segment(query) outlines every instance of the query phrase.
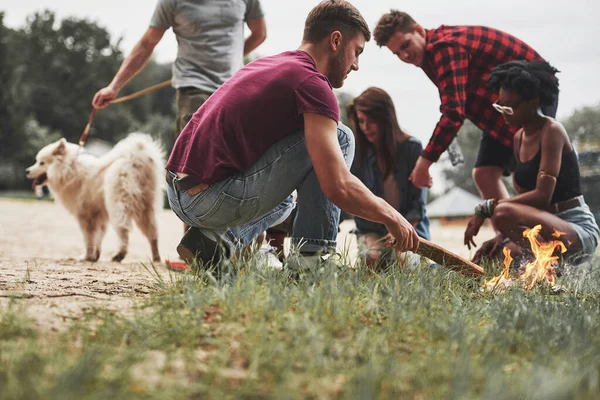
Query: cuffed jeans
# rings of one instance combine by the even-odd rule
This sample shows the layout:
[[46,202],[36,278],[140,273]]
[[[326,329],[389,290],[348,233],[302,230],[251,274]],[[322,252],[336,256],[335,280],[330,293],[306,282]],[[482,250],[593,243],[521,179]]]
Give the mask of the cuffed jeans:
[[[301,252],[312,253],[322,251],[330,251],[335,249],[340,213],[340,209],[327,198],[321,189],[306,147],[304,132],[300,131],[290,135],[276,143],[265,152],[248,170],[216,183],[198,194],[191,196],[185,191],[177,192],[169,185],[168,190],[168,197],[171,208],[184,223],[198,228],[209,238],[221,242],[234,251],[251,243],[257,236],[268,228],[284,221],[292,212],[297,207],[292,234],[292,245],[297,246]],[[337,136],[341,151],[348,169],[353,161],[355,146],[353,133],[349,128],[340,123],[337,129]],[[292,193],[297,190],[297,204],[293,202]]]

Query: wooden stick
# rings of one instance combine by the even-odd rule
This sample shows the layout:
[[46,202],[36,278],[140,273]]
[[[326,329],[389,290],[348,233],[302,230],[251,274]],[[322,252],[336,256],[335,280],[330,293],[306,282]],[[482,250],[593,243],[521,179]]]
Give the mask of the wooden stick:
[[430,259],[440,264],[445,267],[453,270],[468,276],[480,276],[484,274],[484,269],[478,265],[455,254],[427,240],[420,238],[419,250],[416,252],[420,255]]
[[[152,86],[129,95],[114,99],[109,104],[115,104],[130,100],[139,97],[143,95],[170,85],[172,81],[168,80]],[[98,109],[94,108],[91,113],[87,124],[79,140],[79,146],[83,147],[89,133],[91,126],[96,114],[97,110]]]
[[90,130],[91,126],[92,123],[95,117],[97,110],[98,109],[94,108],[93,109],[91,113],[87,124],[79,140],[79,144],[82,148],[84,145]]
[[134,93],[121,97],[115,99],[110,102],[110,104],[115,104],[130,100],[167,86],[171,84],[171,80],[168,80],[149,87]]

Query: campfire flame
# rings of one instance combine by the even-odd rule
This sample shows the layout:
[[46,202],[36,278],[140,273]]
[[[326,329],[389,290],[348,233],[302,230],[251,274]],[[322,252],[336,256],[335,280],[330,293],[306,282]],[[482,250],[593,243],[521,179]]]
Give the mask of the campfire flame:
[[[535,257],[533,261],[528,263],[523,267],[519,269],[517,278],[527,290],[534,287],[536,283],[544,281],[551,286],[556,285],[556,272],[555,268],[558,264],[559,256],[555,255],[557,248],[561,254],[566,252],[567,248],[563,242],[559,240],[555,240],[547,242],[539,242],[538,235],[543,226],[537,224],[534,228],[525,230],[522,235],[529,240],[532,252]],[[485,282],[483,287],[487,290],[511,286],[512,282],[509,269],[513,259],[508,248],[503,248],[504,260],[504,268],[499,275]],[[560,238],[565,233],[554,230],[552,237]]]
[[504,267],[500,274],[500,275],[485,281],[484,286],[487,290],[494,290],[498,288],[503,288],[507,287],[511,285],[511,281],[510,274],[509,270],[513,260],[510,249],[503,247],[504,261]]

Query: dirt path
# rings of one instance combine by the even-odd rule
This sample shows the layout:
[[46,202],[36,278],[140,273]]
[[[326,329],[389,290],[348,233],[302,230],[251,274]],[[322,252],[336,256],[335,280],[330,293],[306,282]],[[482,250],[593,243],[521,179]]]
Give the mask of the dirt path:
[[[0,199],[0,305],[4,306],[13,299],[20,299],[40,327],[56,331],[68,320],[80,316],[82,312],[99,306],[116,310],[126,310],[136,298],[144,297],[151,291],[156,278],[143,265],[151,269],[149,244],[136,227],[131,233],[129,253],[121,264],[109,261],[117,248],[117,236],[110,227],[104,241],[102,254],[98,263],[76,261],[83,252],[83,240],[76,222],[60,205],[50,202]],[[163,259],[176,257],[175,248],[181,237],[183,228],[181,223],[170,210],[162,210],[159,217],[159,246]],[[434,226],[431,231],[434,241],[464,256],[469,256],[468,250],[461,245],[462,227],[439,228]],[[352,226],[351,221],[342,223],[342,235],[337,239],[340,244],[348,243],[352,248],[355,243],[353,235],[344,235]],[[162,278],[168,281],[170,272],[162,262],[154,266]],[[480,235],[481,241],[491,236],[488,227]]]
[[[0,199],[0,304],[7,304],[12,298],[23,299],[29,312],[40,326],[54,330],[59,329],[67,319],[78,317],[82,312],[98,306],[117,310],[128,308],[135,299],[150,292],[156,278],[144,268],[143,263],[152,270],[150,248],[146,240],[136,228],[131,234],[129,254],[121,264],[109,261],[117,248],[117,238],[115,232],[109,228],[103,247],[103,252],[99,262],[94,263],[78,261],[78,257],[83,253],[83,240],[76,222],[59,204],[43,201],[24,201]],[[162,257],[168,256],[172,257],[183,228],[169,210],[160,213],[160,248]],[[155,268],[164,279],[169,279],[169,271],[160,263]]]

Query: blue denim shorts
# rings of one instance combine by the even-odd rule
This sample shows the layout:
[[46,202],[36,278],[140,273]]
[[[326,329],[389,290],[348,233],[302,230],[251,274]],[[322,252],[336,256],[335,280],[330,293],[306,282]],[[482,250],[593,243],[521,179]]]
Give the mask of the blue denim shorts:
[[594,216],[586,204],[557,213],[556,216],[557,216],[570,224],[575,231],[582,245],[582,253],[589,255],[594,254],[598,245],[600,234],[600,230]]

